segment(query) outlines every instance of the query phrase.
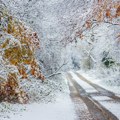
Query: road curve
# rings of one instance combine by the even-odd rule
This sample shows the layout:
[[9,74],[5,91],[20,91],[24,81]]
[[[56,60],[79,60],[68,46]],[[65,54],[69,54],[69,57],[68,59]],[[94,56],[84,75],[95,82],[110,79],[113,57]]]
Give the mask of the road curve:
[[[68,80],[68,84],[70,89],[71,95],[70,93],[71,97],[71,98],[75,105],[76,112],[78,116],[78,120],[117,120],[119,119],[115,116],[109,111],[96,101],[88,94],[86,92],[76,81],[76,80],[73,79],[71,74],[69,73],[68,72],[66,76]],[[103,92],[104,95],[108,95],[112,97],[115,96],[114,94],[108,91],[104,91],[104,93],[102,88],[99,88],[99,92],[101,92],[100,95]],[[88,109],[83,109],[86,111],[82,112],[81,111],[81,107],[83,103],[84,105],[82,106],[85,106],[86,104],[87,108]]]

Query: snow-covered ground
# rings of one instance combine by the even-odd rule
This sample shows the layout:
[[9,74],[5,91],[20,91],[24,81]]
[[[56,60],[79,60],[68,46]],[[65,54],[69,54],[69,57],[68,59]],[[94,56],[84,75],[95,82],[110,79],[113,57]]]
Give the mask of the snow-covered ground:
[[[85,90],[87,94],[89,94],[90,97],[91,95],[91,98],[95,100],[101,104],[103,106],[109,111],[115,115],[118,119],[120,118],[120,114],[119,110],[120,112],[120,107],[117,106],[120,106],[120,102],[116,101],[116,100],[111,98],[106,95],[107,96],[103,95],[105,96],[101,95],[97,95],[97,94],[93,96],[93,95],[90,94],[94,93],[99,93],[99,91],[98,91],[86,82],[85,82],[77,76],[74,72],[71,71],[69,72],[72,76],[73,80],[74,80]],[[78,71],[78,73],[79,73],[84,76],[87,80],[89,80],[96,84],[98,84],[98,86],[101,86],[105,88],[106,89],[105,85],[100,84],[102,80],[99,80],[99,83],[97,80],[96,82],[94,77],[94,81],[92,81],[93,79],[93,78],[83,72]],[[113,88],[112,90],[109,86],[107,88],[111,90],[113,92],[117,93],[117,90]]]
[[[120,81],[116,79],[119,78],[118,76],[114,77],[112,77],[116,75],[114,75],[115,73],[112,75],[103,76],[104,77],[101,76],[102,77],[98,77],[100,76],[96,71],[91,71],[93,70],[87,72],[86,70],[86,72],[82,71],[76,71],[82,75],[88,80],[106,89],[113,92],[119,96],[120,94],[120,86],[118,83],[117,85],[117,80],[118,82]],[[111,83],[112,81],[112,85]]]
[[[69,95],[69,90],[68,86],[62,76],[58,76],[60,77],[55,77],[50,80],[45,82],[46,83],[40,83],[40,81],[35,81],[29,82],[29,84],[27,83],[28,88],[26,88],[30,97],[30,101],[29,104],[24,105],[16,104],[12,104],[4,102],[0,103],[0,120],[34,120],[32,119],[39,120],[75,120],[76,117],[73,103],[72,102]],[[24,84],[26,85],[24,82],[23,87],[25,87]],[[34,86],[32,83],[34,82]],[[33,94],[35,95],[32,95]]]
[[87,83],[83,81],[82,81],[72,72],[69,73],[72,75],[72,76],[75,81],[76,79],[76,82],[82,86],[85,90],[87,93],[97,92],[98,91]]
[[[50,103],[44,104],[46,103],[35,103],[28,105],[26,105],[27,110],[19,114],[12,114],[8,117],[10,117],[9,120],[31,120],[35,119],[36,120],[41,120],[39,119],[44,120],[74,120],[75,118],[74,109],[70,99],[68,96],[59,96],[59,100],[55,101],[57,102]],[[2,119],[4,120],[8,120],[8,118],[4,118],[6,119]]]
[[96,96],[92,98],[98,101],[99,101],[100,104],[106,108],[112,113],[119,119],[120,119],[120,111],[119,113],[120,109],[120,106],[119,108],[120,104],[120,103],[115,101],[108,97],[102,96]]

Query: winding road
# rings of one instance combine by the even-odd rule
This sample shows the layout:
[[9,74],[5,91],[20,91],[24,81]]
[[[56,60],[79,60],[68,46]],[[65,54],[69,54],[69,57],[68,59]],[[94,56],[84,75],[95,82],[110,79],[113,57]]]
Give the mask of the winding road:
[[[76,72],[73,73],[79,78],[78,81],[73,77],[71,73],[67,73],[66,78],[67,76],[68,82],[68,83],[70,91],[70,95],[75,107],[76,113],[78,117],[78,120],[119,120],[119,118],[110,111],[103,105],[100,102],[103,100],[98,100],[103,97],[108,99],[110,100],[106,100],[105,98],[105,102],[107,101],[108,104],[112,104],[110,103],[113,102],[116,104],[114,105],[119,105],[116,103],[120,103],[120,98],[114,94],[114,93],[103,88],[89,81],[84,77],[78,73]],[[93,99],[96,98],[99,97],[99,99]],[[79,84],[78,82],[79,80]],[[82,84],[83,83],[85,84]]]

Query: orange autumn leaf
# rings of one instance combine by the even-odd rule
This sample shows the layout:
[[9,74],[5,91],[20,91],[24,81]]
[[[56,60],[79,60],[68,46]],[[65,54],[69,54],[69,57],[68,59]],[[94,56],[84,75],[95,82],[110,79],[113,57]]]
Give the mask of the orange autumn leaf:
[[37,77],[43,81],[45,80],[45,77],[39,72],[37,75]]
[[30,72],[32,74],[30,75],[35,75],[35,68],[32,68]]
[[86,25],[85,23],[86,28],[91,28],[92,25],[91,21],[86,21]]
[[25,72],[22,76],[22,79],[27,79],[28,77],[26,73]]
[[111,13],[110,9],[107,9],[106,12],[106,17],[109,18],[111,17]]
[[120,6],[119,6],[116,11],[116,17],[119,17],[120,15]]

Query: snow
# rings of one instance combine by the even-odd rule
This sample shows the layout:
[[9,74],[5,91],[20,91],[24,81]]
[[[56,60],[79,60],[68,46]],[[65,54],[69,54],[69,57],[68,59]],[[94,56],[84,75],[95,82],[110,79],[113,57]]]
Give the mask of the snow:
[[99,77],[98,79],[98,73],[94,71],[88,71],[90,72],[85,71],[87,72],[81,71],[77,71],[77,73],[80,73],[82,75],[88,80],[106,89],[112,92],[113,92],[118,96],[120,96],[120,86],[117,86],[113,84],[114,85],[110,85],[110,82],[109,84],[110,80],[108,83],[104,82],[107,81],[105,80],[111,78],[112,80],[113,78],[112,79],[110,74],[110,76],[105,76],[105,78],[101,77],[102,78]]
[[69,93],[70,95],[70,92],[67,84],[67,80],[63,78],[65,77],[61,75],[54,77],[51,79],[50,79],[44,83],[42,83],[39,81],[34,79],[30,82],[25,82],[21,83],[21,85],[27,92],[30,97],[29,104],[24,105],[16,104],[11,104],[6,102],[2,102],[0,105],[0,120],[34,120],[32,119],[39,120],[75,120],[76,116],[74,108],[74,104],[72,102]]
[[72,72],[69,72],[72,76],[75,81],[81,86],[84,88],[87,93],[91,93],[98,92],[98,91],[87,83],[82,80],[79,80],[81,79],[77,77],[77,75]]
[[[100,86],[113,92],[120,97],[120,70],[118,66],[112,69],[106,70],[104,65],[101,60],[105,57],[103,53],[108,52],[109,53],[108,57],[115,59],[116,66],[120,61],[119,57],[120,53],[119,50],[119,46],[116,41],[116,35],[119,31],[119,27],[114,26],[107,23],[102,23],[98,25],[92,29],[84,32],[85,35],[83,40],[79,40],[81,39],[76,37],[76,32],[80,32],[82,24],[84,24],[86,16],[88,16],[91,11],[91,6],[93,2],[91,1],[67,0],[23,0],[14,1],[8,0],[0,0],[6,4],[7,8],[11,11],[11,15],[13,15],[27,23],[30,26],[38,33],[41,41],[41,49],[36,56],[39,60],[43,61],[42,65],[43,71],[46,75],[46,69],[51,71],[47,73],[52,73],[62,65],[64,60],[68,61],[66,69],[72,68],[92,69],[92,72],[84,72],[78,71],[89,80]],[[28,119],[28,113],[31,120],[33,115],[36,119],[40,117],[44,119],[55,119],[59,120],[59,118],[62,120],[66,119],[70,120],[74,118],[74,114],[72,104],[69,97],[69,91],[65,89],[63,95],[59,95],[61,90],[62,93],[64,88],[58,78],[55,78],[58,80],[53,80],[47,81],[43,84],[33,79],[30,84],[30,81],[24,82],[24,81],[20,84],[30,97],[30,103],[26,106],[20,107],[21,110],[27,107],[30,111],[25,111],[22,115],[27,116],[24,118]],[[79,79],[74,73],[70,72],[73,78],[79,84],[84,88],[87,93],[99,92],[91,86],[85,82]],[[11,105],[7,103],[1,103],[0,105],[5,111],[4,105],[10,105],[10,108],[16,109],[16,105]],[[66,50],[62,44],[67,44],[71,41],[73,41],[76,39],[76,43],[73,43],[66,47]],[[101,96],[98,100],[105,100],[109,99]],[[2,72],[4,65],[3,67],[1,63],[1,74],[5,73],[5,71]],[[17,115],[13,115],[12,120],[17,117]],[[99,71],[96,71],[95,72],[96,66]],[[104,74],[104,72],[109,72],[109,74]],[[58,109],[54,112],[55,107]],[[100,70],[102,73],[98,74]],[[24,119],[21,116],[20,119]],[[67,80],[64,81],[67,83]],[[12,67],[10,70],[14,67],[10,66]],[[35,112],[33,111],[35,108]],[[16,39],[13,40],[16,41]]]
[[120,118],[120,113],[119,110],[120,112],[120,107],[117,106],[120,106],[120,103],[113,100],[108,97],[102,96],[96,96],[92,98],[96,99],[95,100],[99,101],[100,104],[106,108],[118,118]]
[[91,98],[95,98],[93,99],[100,101],[106,101],[104,100],[109,101],[107,100],[112,100],[112,99],[106,96],[94,96]]
[[[98,95],[100,96],[96,95],[93,96],[89,94],[92,99],[96,101],[101,105],[104,107],[114,115],[118,118],[120,118],[120,114],[119,110],[120,112],[120,107],[117,106],[120,106],[120,102],[116,101],[113,99],[107,96]],[[92,93],[94,92],[98,93],[98,91],[96,90],[90,85],[82,80],[78,77],[77,76],[74,72],[70,71],[69,73],[71,74],[73,79],[88,93]],[[79,73],[92,82],[93,82],[98,85],[101,85],[99,84],[101,80],[92,80],[94,79],[87,74],[79,71],[76,73]],[[112,92],[114,92],[113,90]]]
[[[21,116],[19,115],[14,115],[10,116],[10,119],[9,120],[31,120],[35,119],[36,120],[41,120],[39,119],[44,120],[74,120],[75,118],[75,116],[73,106],[71,101],[69,97],[67,96],[66,98],[66,95],[64,99],[59,98],[59,100],[57,102],[53,103],[44,104],[40,103],[41,104],[36,103],[32,104],[26,106],[28,110],[24,112],[23,112]],[[4,120],[8,120],[9,119],[6,119]]]

